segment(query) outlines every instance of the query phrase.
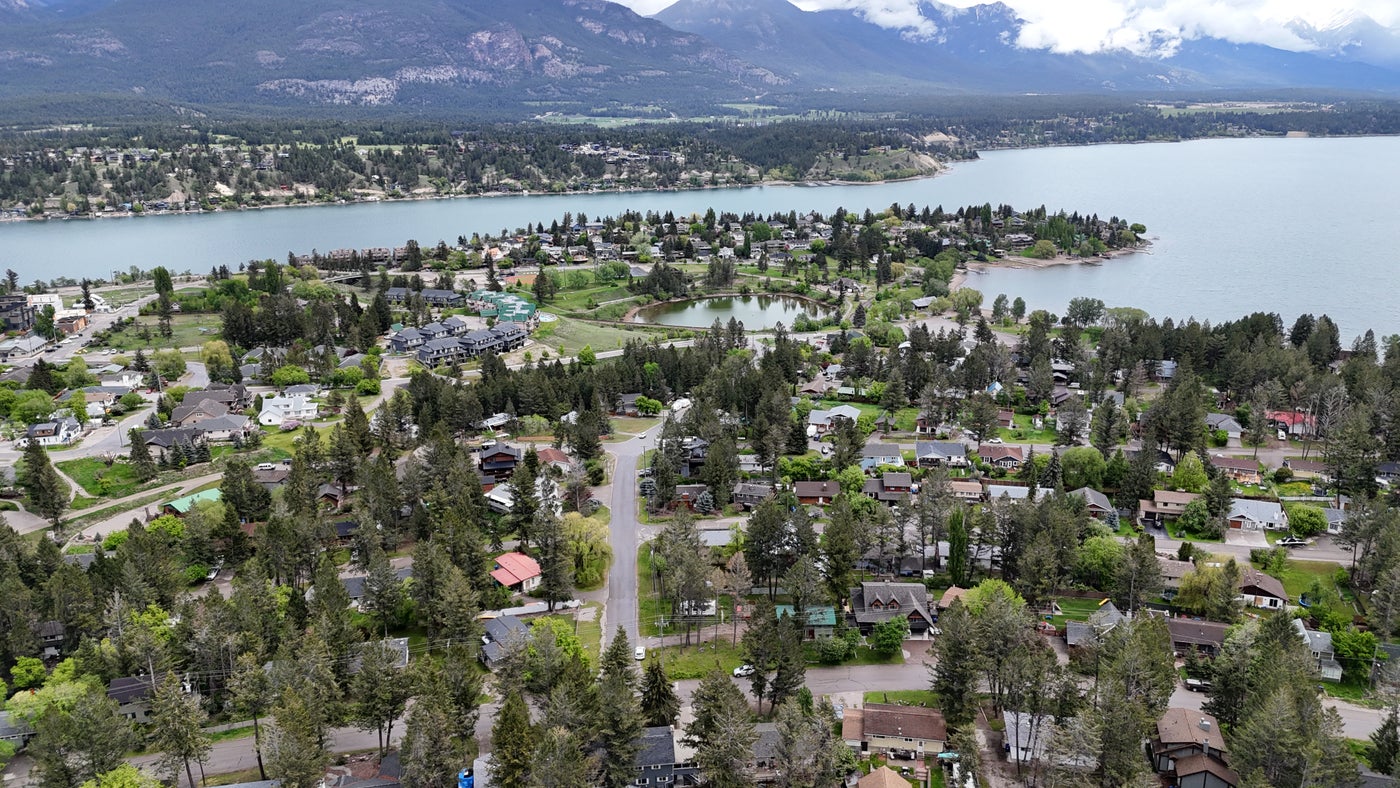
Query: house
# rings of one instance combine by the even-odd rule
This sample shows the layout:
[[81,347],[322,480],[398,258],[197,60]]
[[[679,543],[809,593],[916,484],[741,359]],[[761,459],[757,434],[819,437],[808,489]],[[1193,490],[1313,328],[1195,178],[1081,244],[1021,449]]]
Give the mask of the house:
[[734,503],[748,508],[752,508],[763,502],[773,494],[773,486],[769,484],[746,482],[738,482],[731,493],[731,499]]
[[637,775],[632,784],[638,786],[668,786],[690,782],[698,772],[694,762],[694,751],[680,743],[683,733],[668,726],[654,726],[643,729],[636,758]]
[[952,480],[948,483],[953,496],[958,500],[967,503],[980,502],[985,494],[980,481]]
[[1183,654],[1189,649],[1197,650],[1209,656],[1216,654],[1222,647],[1229,629],[1229,624],[1189,618],[1174,617],[1166,620],[1174,651]]
[[182,517],[190,512],[196,504],[205,501],[221,501],[221,490],[216,488],[187,495],[162,504],[161,509],[162,513]]
[[[821,606],[809,606],[804,610],[805,619],[802,626],[804,640],[813,640],[830,637],[834,634],[837,621],[835,608],[828,605]],[[794,618],[797,614],[793,606],[789,605],[776,605],[775,610],[776,616],[779,620],[786,616]]]
[[142,431],[141,436],[146,445],[162,449],[167,449],[175,445],[189,446],[203,439],[203,430],[193,427],[189,428],[171,428]]
[[1291,437],[1306,437],[1314,434],[1316,429],[1316,420],[1312,415],[1294,411],[1285,411],[1267,410],[1264,415],[1271,427],[1284,433]]
[[704,464],[708,455],[709,441],[695,436],[686,436],[680,440],[680,459],[681,463],[680,470],[682,477],[689,478],[697,472]]
[[1158,561],[1165,591],[1173,597],[1180,589],[1182,579],[1196,568],[1192,562],[1166,558],[1158,555]]
[[1138,520],[1144,524],[1153,523],[1164,523],[1179,518],[1187,505],[1198,497],[1199,494],[1164,490],[1154,490],[1152,500],[1139,500]]
[[941,612],[950,608],[955,601],[964,601],[969,590],[956,586],[952,586],[944,591],[937,604],[938,611]]
[[42,656],[47,660],[55,660],[61,656],[66,636],[66,627],[61,621],[53,620],[47,620],[37,624],[34,628],[34,634],[42,650]]
[[802,481],[793,483],[793,491],[799,502],[804,505],[825,505],[831,503],[835,496],[840,493],[840,485],[834,481]]
[[1259,485],[1263,478],[1257,461],[1246,458],[1235,458],[1218,455],[1211,455],[1210,459],[1211,465],[1236,482],[1245,485]]
[[301,422],[313,420],[318,416],[319,408],[315,402],[304,396],[271,396],[263,399],[261,412],[258,417],[259,423],[265,426],[281,426],[291,421]]
[[499,443],[493,446],[483,448],[478,455],[480,468],[483,473],[492,477],[498,482],[504,481],[512,475],[517,465],[523,460],[525,452],[520,448]]
[[22,748],[26,742],[36,734],[33,728],[21,718],[14,715],[10,712],[0,710],[0,742],[10,743],[16,749]]
[[924,707],[874,703],[866,703],[863,709],[846,709],[843,715],[842,740],[862,757],[875,753],[887,753],[892,750],[910,751],[916,753],[918,759],[941,752],[947,740],[947,727],[941,711]]
[[897,429],[895,416],[888,412],[884,412],[874,420],[874,427],[876,431],[883,433],[893,432]]
[[619,395],[612,414],[619,416],[628,416],[635,417],[640,415],[637,405],[637,400],[643,396],[641,393],[629,393]]
[[[430,367],[453,364],[466,360],[470,356],[464,344],[471,337],[470,333],[467,337],[459,338],[449,337],[427,341],[417,348],[415,358],[420,364]],[[472,334],[486,334],[490,332],[472,332]],[[479,351],[478,346],[474,345]]]
[[[341,577],[340,581],[349,599],[349,608],[359,611],[361,600],[365,597],[367,576],[358,575],[356,576]],[[412,566],[406,566],[395,569],[395,578],[400,583],[407,581],[412,575]],[[314,588],[307,592],[312,594]]]
[[552,468],[564,473],[567,473],[575,467],[574,459],[561,450],[550,446],[537,450],[537,455],[542,467]]
[[887,505],[893,505],[902,501],[907,501],[910,495],[912,486],[912,479],[910,473],[900,472],[887,472],[878,478],[866,480],[862,492],[878,501]]
[[1205,417],[1207,428],[1213,432],[1224,431],[1227,435],[1228,440],[1238,446],[1244,429],[1235,418],[1227,414],[1217,413],[1208,413]]
[[1241,599],[1247,606],[1270,610],[1285,609],[1289,597],[1280,580],[1251,567],[1243,567],[1238,585]]
[[860,414],[859,409],[849,405],[838,405],[828,410],[812,410],[808,415],[808,433],[810,437],[817,437],[828,433],[836,428],[836,419],[841,418],[847,419],[854,423],[858,421]]
[[191,404],[183,404],[172,411],[170,422],[174,427],[183,427],[194,426],[205,420],[218,418],[229,414],[228,405],[213,399],[205,400],[201,399]]
[[492,578],[500,585],[517,592],[528,594],[540,585],[542,578],[542,573],[538,562],[529,556],[518,552],[507,552],[495,558],[495,567],[491,573]]
[[862,466],[876,467],[886,465],[903,467],[904,463],[901,448],[898,444],[871,442],[865,445],[862,451]]
[[1294,478],[1299,479],[1330,481],[1330,470],[1327,464],[1323,462],[1309,460],[1285,459],[1282,465],[1291,471]]
[[81,435],[81,427],[75,418],[69,417],[61,417],[53,420],[31,425],[27,429],[24,441],[25,445],[32,441],[41,446],[54,446],[70,444]]
[[1005,497],[1011,500],[1024,500],[1030,498],[1031,488],[1027,486],[999,484],[992,484],[987,486],[987,494],[988,500],[994,501],[1000,498]]
[[[417,292],[428,305],[439,308],[460,306],[465,299],[463,295],[450,290],[428,288]],[[394,304],[406,304],[413,292],[403,287],[390,287],[385,292],[387,300]]]
[[1088,513],[1095,519],[1103,519],[1116,510],[1106,495],[1099,491],[1086,486],[1073,491],[1069,494],[1082,498],[1085,502]]
[[1286,513],[1279,502],[1239,498],[1233,498],[1226,518],[1229,528],[1247,530],[1285,530],[1289,527]]
[[834,387],[834,384],[824,377],[819,375],[812,380],[804,383],[798,389],[798,394],[804,394],[813,395],[819,397]]
[[156,679],[150,676],[129,676],[113,679],[108,686],[106,695],[118,704],[118,714],[131,722],[142,724],[150,722],[151,706],[151,699],[154,693]]
[[1327,533],[1334,535],[1339,534],[1348,517],[1348,513],[1346,510],[1333,507],[1324,507],[1322,510],[1324,515],[1327,520]]
[[917,441],[915,445],[915,458],[917,466],[925,468],[944,466],[958,468],[968,467],[968,462],[966,446],[958,442],[936,442]]
[[357,487],[343,487],[339,484],[323,483],[316,489],[316,500],[324,507],[332,512],[337,512],[344,508],[350,501],[350,495]]
[[389,338],[389,345],[392,352],[405,353],[414,350],[423,345],[429,339],[416,329],[410,327],[399,331]]
[[978,454],[982,461],[994,466],[1009,470],[1019,468],[1024,461],[1023,450],[1021,446],[998,445],[989,445],[985,444],[978,447]]
[[1293,619],[1293,625],[1312,656],[1322,678],[1331,681],[1340,681],[1342,677],[1342,667],[1335,657],[1331,633],[1308,629],[1301,619]]
[[1065,636],[1067,645],[1071,648],[1080,648],[1091,645],[1099,638],[1127,620],[1112,601],[1103,600],[1098,609],[1085,621],[1065,621]]
[[851,615],[863,634],[869,634],[876,624],[901,616],[907,617],[911,634],[920,634],[927,631],[933,620],[929,607],[928,592],[922,584],[868,581],[855,588],[850,589],[849,595]]
[[1149,741],[1148,750],[1154,772],[1167,777],[1174,786],[1193,788],[1236,788],[1241,778],[1228,768],[1226,746],[1217,720],[1209,713],[1181,708],[1168,708],[1157,722],[1156,735]]
[[859,779],[856,784],[857,788],[911,788],[911,783],[902,777],[887,765],[881,765]]
[[474,425],[478,429],[483,430],[495,430],[504,427],[515,419],[509,413],[498,412],[486,417]]
[[1046,753],[1046,745],[1053,731],[1054,719],[1047,716],[1009,710],[1003,710],[1004,734],[1004,744],[1003,749],[1009,762],[1019,764],[1031,764],[1044,758]]
[[320,386],[314,383],[306,383],[288,386],[283,390],[283,395],[289,397],[299,397],[311,398],[320,394]]
[[998,427],[1008,429],[1014,427],[1014,412],[1010,410],[1000,409],[997,414],[997,423]]
[[686,485],[677,485],[675,489],[675,496],[672,502],[672,508],[683,506],[693,511],[702,495],[708,491],[708,486],[704,484],[690,484]]
[[478,656],[488,668],[494,667],[505,654],[510,644],[517,640],[523,641],[529,637],[531,629],[520,619],[511,615],[503,615],[492,618],[484,619],[483,626],[482,646]]
[[247,438],[256,428],[251,420],[246,416],[231,413],[227,415],[201,421],[194,428],[204,440],[215,442],[228,442],[238,438]]

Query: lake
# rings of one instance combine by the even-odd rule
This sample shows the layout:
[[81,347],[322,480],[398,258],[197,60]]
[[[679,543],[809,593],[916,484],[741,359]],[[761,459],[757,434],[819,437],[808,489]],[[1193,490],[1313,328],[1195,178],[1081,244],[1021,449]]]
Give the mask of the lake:
[[1145,224],[1154,242],[1151,252],[1097,266],[1067,266],[1046,270],[993,270],[968,281],[989,295],[1023,296],[1030,306],[1059,310],[1075,295],[1094,295],[1109,304],[1141,307],[1158,316],[1229,319],[1254,310],[1278,311],[1289,324],[1299,312],[1329,313],[1349,336],[1372,326],[1381,334],[1400,332],[1400,272],[1395,250],[1400,234],[1400,217],[1389,203],[1400,177],[1400,137],[1379,138],[1206,140],[1175,144],[1070,147],[991,152],[935,178],[877,185],[775,186],[681,192],[519,196],[363,204],[114,219],[7,223],[0,225],[0,268],[15,268],[23,281],[56,276],[106,276],[134,265],[198,271],[257,258],[285,259],[287,252],[399,245],[411,237],[425,243],[560,218],[565,211],[596,217],[634,209],[683,214],[713,208],[738,212],[880,210],[894,203],[948,207],[987,203],[1117,215]]
[[746,329],[755,330],[773,328],[779,321],[790,328],[797,316],[803,313],[815,318],[829,310],[808,300],[785,296],[750,295],[706,298],[670,303],[657,304],[641,308],[632,318],[632,322],[672,326],[708,328],[718,318],[723,324],[735,317]]

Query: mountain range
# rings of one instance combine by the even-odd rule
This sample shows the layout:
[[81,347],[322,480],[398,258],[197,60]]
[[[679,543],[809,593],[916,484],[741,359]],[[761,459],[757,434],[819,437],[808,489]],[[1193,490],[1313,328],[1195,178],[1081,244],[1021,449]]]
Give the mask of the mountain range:
[[1295,87],[1400,92],[1400,37],[1364,17],[1347,17],[1321,29],[1298,25],[1293,32],[1317,48],[1305,54],[1208,38],[1183,41],[1170,57],[1145,57],[1118,50],[1091,54],[1062,54],[1016,46],[1023,20],[1001,2],[958,9],[924,0],[919,8],[935,32],[921,35],[874,25],[854,10],[802,11],[785,0],[681,0],[649,19],[605,0],[244,0],[235,6],[211,0],[0,0],[0,99],[102,94],[209,105],[283,107],[371,107],[412,112],[534,112],[543,107],[581,113],[709,104],[776,96],[809,97],[833,90],[872,95],[1015,93],[1156,92]]

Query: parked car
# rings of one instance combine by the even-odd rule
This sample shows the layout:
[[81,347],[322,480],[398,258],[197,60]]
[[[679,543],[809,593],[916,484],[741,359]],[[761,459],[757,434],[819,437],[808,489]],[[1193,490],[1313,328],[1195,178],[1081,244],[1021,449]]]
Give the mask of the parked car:
[[745,664],[735,668],[733,671],[733,677],[747,677],[753,675],[755,668],[749,664]]
[[1308,545],[1308,540],[1294,536],[1288,536],[1278,540],[1277,544],[1284,547],[1300,547]]
[[985,443],[994,444],[1002,444],[1003,440],[999,437],[993,437],[986,439]]
[[639,646],[634,649],[634,659],[639,661],[644,660],[646,656],[646,652],[644,647]]
[[1211,682],[1204,680],[1189,678],[1184,680],[1184,684],[1187,689],[1194,692],[1204,692],[1210,690],[1212,686]]

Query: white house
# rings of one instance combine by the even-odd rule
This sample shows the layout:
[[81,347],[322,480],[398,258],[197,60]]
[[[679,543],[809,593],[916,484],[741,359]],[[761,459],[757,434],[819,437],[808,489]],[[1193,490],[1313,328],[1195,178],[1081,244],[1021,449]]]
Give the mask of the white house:
[[22,443],[26,446],[28,441],[35,441],[42,446],[65,445],[78,438],[81,433],[81,427],[77,420],[71,417],[55,418],[51,421],[35,424],[30,426],[23,441],[16,441],[17,444]]
[[318,405],[307,397],[300,395],[294,396],[274,396],[265,398],[258,419],[259,423],[266,426],[279,426],[288,421],[307,421],[315,419],[318,414]]

